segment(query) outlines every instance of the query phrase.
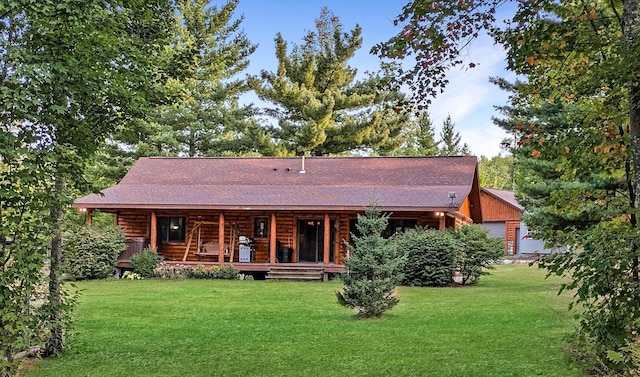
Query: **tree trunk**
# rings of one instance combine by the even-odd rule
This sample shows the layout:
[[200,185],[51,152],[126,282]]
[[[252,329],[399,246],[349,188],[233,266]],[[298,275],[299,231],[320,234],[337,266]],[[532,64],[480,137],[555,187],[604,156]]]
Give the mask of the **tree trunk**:
[[50,210],[50,216],[52,223],[52,233],[50,263],[49,280],[49,316],[50,336],[47,342],[44,352],[45,356],[58,355],[64,348],[64,334],[63,311],[63,304],[60,271],[62,255],[61,229],[64,211],[62,199],[65,188],[65,180],[62,173],[58,170],[54,179],[54,191],[53,195],[54,201]]
[[[634,71],[633,76],[629,77],[628,86],[629,108],[629,119],[632,141],[632,150],[634,167],[635,207],[640,203],[640,76]],[[638,35],[638,30],[640,30],[640,9],[639,4],[640,0],[624,0],[623,32],[624,38],[628,47],[626,51],[636,51],[639,40]],[[635,256],[633,262],[633,277],[634,281],[639,281],[638,262],[638,257]],[[639,245],[634,244],[634,255]]]

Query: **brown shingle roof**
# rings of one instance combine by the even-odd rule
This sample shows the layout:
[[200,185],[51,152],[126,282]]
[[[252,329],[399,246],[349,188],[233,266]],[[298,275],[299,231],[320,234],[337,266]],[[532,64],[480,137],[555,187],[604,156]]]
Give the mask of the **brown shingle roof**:
[[515,197],[515,192],[506,190],[493,189],[489,188],[481,188],[481,190],[497,198],[521,211],[524,211],[524,207],[521,206],[517,201]]
[[456,205],[460,205],[469,194],[476,176],[476,157],[359,157],[346,158],[326,157],[305,158],[305,173],[300,173],[302,158],[262,158],[140,158],[119,184],[103,191],[104,196],[92,194],[76,200],[75,206],[104,209],[130,208],[233,209],[323,209],[344,210],[361,209],[375,199],[386,210],[436,210],[451,209],[448,192],[457,192]]

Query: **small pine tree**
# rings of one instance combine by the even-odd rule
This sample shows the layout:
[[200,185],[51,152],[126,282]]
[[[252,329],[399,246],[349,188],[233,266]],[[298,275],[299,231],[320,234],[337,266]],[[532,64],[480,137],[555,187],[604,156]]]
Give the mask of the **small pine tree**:
[[461,137],[459,132],[455,131],[455,125],[452,121],[450,114],[443,122],[443,127],[440,133],[441,143],[442,144],[439,148],[438,155],[443,156],[467,156],[471,154],[469,147],[466,143],[461,144]]
[[413,118],[403,130],[404,144],[392,154],[402,156],[433,156],[438,155],[440,141],[436,142],[433,125],[427,113],[425,112]]
[[344,263],[347,270],[343,275],[344,289],[336,293],[338,301],[341,305],[357,310],[357,315],[361,317],[372,318],[380,317],[400,301],[394,293],[396,287],[402,278],[400,271],[404,263],[404,257],[398,253],[393,243],[381,236],[382,232],[386,229],[389,215],[383,215],[374,201],[365,210],[365,216],[358,215],[357,228],[361,236],[352,235],[354,245],[346,244],[350,254]]

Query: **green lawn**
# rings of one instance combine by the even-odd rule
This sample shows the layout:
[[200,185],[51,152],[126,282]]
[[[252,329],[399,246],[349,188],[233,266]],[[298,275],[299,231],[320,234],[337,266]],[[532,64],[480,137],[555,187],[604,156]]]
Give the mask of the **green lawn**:
[[341,287],[339,282],[209,281],[115,280],[84,282],[77,284],[83,292],[76,314],[75,333],[68,343],[68,350],[58,358],[42,361],[25,376],[308,376],[581,376],[580,372],[569,364],[562,353],[563,339],[572,329],[571,315],[566,312],[568,296],[557,296],[560,279],[544,279],[544,272],[524,265],[502,265],[475,286],[463,288],[398,288],[401,303],[381,319],[367,320],[354,318],[353,312],[336,304],[334,292]]

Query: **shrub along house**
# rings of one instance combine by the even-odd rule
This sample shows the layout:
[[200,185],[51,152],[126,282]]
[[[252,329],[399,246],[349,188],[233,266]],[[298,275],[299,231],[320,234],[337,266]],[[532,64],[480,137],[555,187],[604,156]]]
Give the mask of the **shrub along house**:
[[324,275],[340,271],[347,252],[345,244],[354,230],[357,216],[374,200],[385,213],[391,213],[388,234],[410,227],[455,228],[462,224],[482,221],[476,157],[367,157],[345,158],[323,157],[295,158],[141,158],[118,184],[103,191],[77,199],[73,205],[91,216],[93,210],[115,213],[116,222],[124,231],[128,239],[128,251],[122,254],[119,263],[125,267],[131,255],[147,246],[157,249],[167,262],[186,265],[232,263],[241,271],[271,273],[281,267],[312,268]]

